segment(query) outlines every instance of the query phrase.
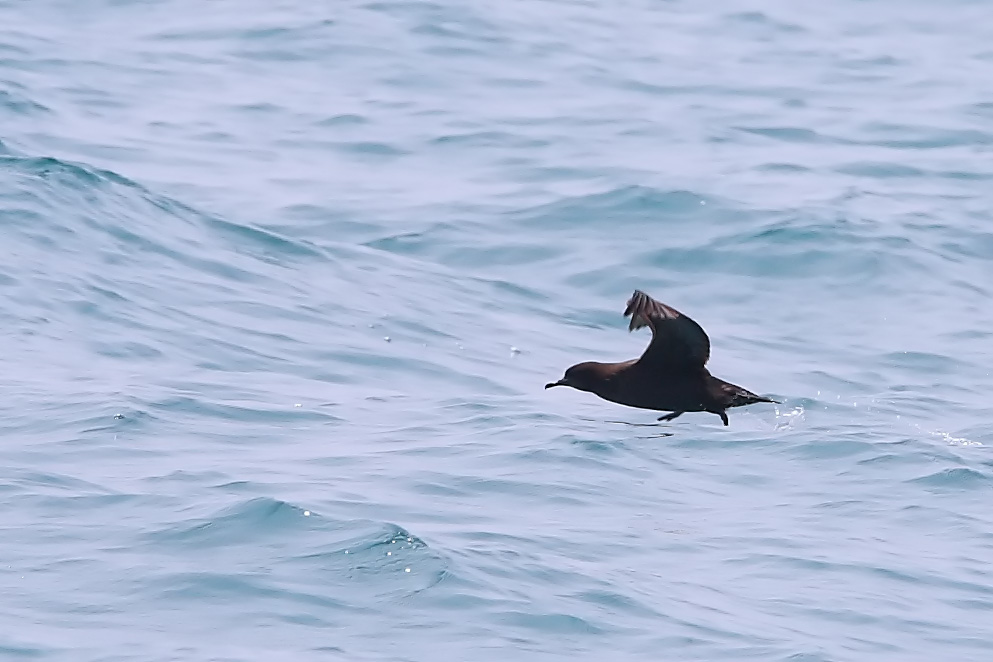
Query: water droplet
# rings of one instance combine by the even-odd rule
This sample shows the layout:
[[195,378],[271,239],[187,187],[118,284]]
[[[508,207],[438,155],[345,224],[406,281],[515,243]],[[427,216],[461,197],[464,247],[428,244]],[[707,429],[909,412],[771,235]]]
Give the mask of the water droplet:
[[387,342],[391,342],[391,338],[389,336],[385,336],[384,339]]
[[305,510],[303,514],[304,514],[305,517],[309,517],[311,514],[309,510]]
[[409,573],[411,571],[409,567],[408,567],[404,569],[404,572]]

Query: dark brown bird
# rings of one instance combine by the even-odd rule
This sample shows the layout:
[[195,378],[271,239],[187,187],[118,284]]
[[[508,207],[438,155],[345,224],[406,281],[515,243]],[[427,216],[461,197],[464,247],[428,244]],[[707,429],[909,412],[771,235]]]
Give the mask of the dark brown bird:
[[704,411],[719,415],[725,427],[729,424],[726,409],[761,402],[778,403],[771,399],[759,396],[743,388],[712,376],[705,366],[710,356],[710,339],[699,324],[670,306],[655,300],[640,290],[636,290],[628,301],[624,316],[631,316],[629,331],[648,326],[654,337],[640,358],[618,363],[585,362],[570,367],[559,381],[547,384],[546,389],[555,386],[568,386],[593,393],[606,400],[633,407],[673,412],[657,419],[661,421],[671,421],[686,412]]

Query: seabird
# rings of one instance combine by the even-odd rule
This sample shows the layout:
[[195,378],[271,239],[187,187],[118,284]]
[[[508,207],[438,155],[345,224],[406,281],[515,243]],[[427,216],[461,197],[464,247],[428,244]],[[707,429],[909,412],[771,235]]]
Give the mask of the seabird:
[[653,334],[651,342],[640,358],[618,363],[583,362],[570,367],[559,381],[546,384],[546,389],[556,386],[567,386],[592,393],[606,400],[627,406],[673,413],[659,417],[658,421],[670,421],[687,412],[709,412],[719,416],[725,426],[729,425],[726,409],[762,402],[779,403],[712,376],[705,366],[710,356],[710,340],[703,328],[690,318],[668,305],[655,300],[640,290],[636,290],[628,301],[624,316],[630,318],[629,332],[648,326]]

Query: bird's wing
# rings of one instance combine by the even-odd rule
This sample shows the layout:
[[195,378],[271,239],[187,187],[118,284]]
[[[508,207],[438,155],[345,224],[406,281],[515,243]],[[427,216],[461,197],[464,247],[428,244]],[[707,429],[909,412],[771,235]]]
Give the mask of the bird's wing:
[[655,300],[640,290],[636,290],[628,301],[624,316],[631,317],[629,328],[630,332],[646,326],[652,330],[653,339],[639,361],[670,367],[680,367],[684,368],[703,367],[709,359],[710,343],[708,336],[699,324],[670,306]]

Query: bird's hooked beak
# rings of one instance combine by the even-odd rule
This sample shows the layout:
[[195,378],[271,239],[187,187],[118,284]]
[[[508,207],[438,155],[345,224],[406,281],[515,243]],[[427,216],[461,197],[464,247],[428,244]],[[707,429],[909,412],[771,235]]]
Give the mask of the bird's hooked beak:
[[563,386],[568,385],[564,378],[558,381],[549,383],[545,385],[545,389],[551,388],[557,386]]

